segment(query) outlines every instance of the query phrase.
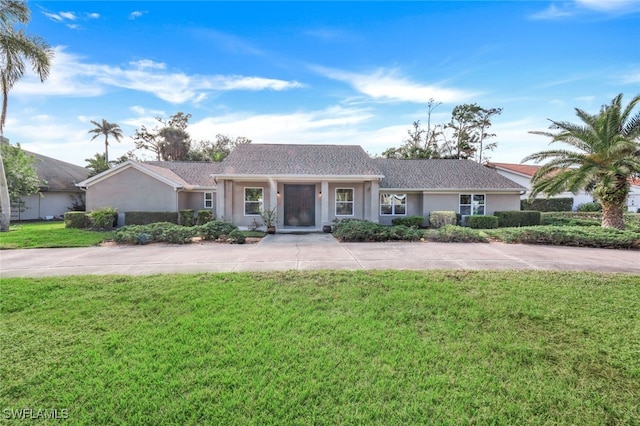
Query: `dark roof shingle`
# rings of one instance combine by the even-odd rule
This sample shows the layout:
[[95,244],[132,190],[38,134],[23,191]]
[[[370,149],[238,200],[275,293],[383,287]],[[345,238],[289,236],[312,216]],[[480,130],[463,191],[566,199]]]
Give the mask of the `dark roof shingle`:
[[[174,161],[151,161],[143,163],[143,165],[149,165],[153,167],[166,169],[178,176],[181,180],[190,185],[205,187],[216,187],[215,182],[212,175],[217,173],[220,168],[221,163],[217,162],[188,162]],[[171,176],[164,176],[167,177],[171,179]],[[179,181],[177,183],[183,183]]]
[[34,168],[39,179],[44,181],[45,183],[41,185],[41,190],[46,191],[79,191],[75,184],[86,179],[90,173],[89,170],[83,167],[29,151],[23,150],[26,155],[34,157]]

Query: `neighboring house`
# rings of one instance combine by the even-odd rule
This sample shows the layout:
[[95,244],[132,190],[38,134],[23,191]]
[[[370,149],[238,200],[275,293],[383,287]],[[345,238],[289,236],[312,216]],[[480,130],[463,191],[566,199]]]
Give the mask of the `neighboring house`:
[[407,160],[373,159],[359,146],[341,145],[306,145],[244,144],[238,146],[221,163],[160,162],[140,163],[129,161],[78,184],[86,189],[87,211],[107,206],[116,207],[119,212],[134,211],[175,211],[188,208],[213,210],[216,217],[244,227],[260,220],[259,212],[278,208],[277,226],[282,229],[319,229],[337,219],[356,218],[387,224],[395,217],[418,215],[428,218],[430,210],[454,210],[465,216],[476,214],[491,214],[497,210],[519,210],[521,194],[526,188],[470,160]]
[[[530,165],[507,163],[488,163],[487,167],[494,169],[500,174],[527,188],[526,193],[522,195],[521,199],[527,199],[531,191],[531,180],[533,176],[541,167],[537,165]],[[627,210],[630,212],[636,212],[640,206],[640,179],[630,179],[631,188],[629,196],[627,200]],[[591,194],[585,191],[580,191],[575,194],[568,192],[564,192],[549,198],[573,198],[573,210],[575,211],[581,204],[593,202],[594,198]],[[547,198],[546,194],[538,194],[537,198]]]
[[75,184],[87,179],[89,172],[86,168],[35,153],[23,150],[26,155],[34,158],[34,166],[37,176],[42,182],[39,193],[21,197],[23,204],[21,209],[16,206],[12,208],[11,220],[27,220],[50,219],[63,216],[65,212],[69,211],[74,203],[74,199],[78,202],[85,193]]

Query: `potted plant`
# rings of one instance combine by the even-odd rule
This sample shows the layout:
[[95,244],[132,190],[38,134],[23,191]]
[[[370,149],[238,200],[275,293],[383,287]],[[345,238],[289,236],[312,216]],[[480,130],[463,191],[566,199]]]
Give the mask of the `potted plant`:
[[276,230],[277,216],[277,211],[275,206],[273,209],[261,211],[260,215],[266,227],[268,234],[275,234]]

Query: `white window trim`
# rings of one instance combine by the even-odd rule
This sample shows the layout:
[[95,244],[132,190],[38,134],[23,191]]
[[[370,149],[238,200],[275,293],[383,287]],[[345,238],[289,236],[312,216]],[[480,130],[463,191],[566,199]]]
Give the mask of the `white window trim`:
[[[479,195],[483,196],[484,203],[482,204],[478,204],[484,206],[484,213],[481,215],[487,215],[487,198],[486,194],[478,193],[460,193],[458,194],[459,198],[459,208],[458,213],[462,215],[461,210],[462,205],[471,207],[470,208],[470,214],[468,215],[463,215],[466,216],[473,216],[474,214],[474,204],[473,197],[475,196],[479,196]],[[461,204],[460,202],[460,198],[465,195],[469,195],[471,198],[471,204]]]
[[264,194],[265,192],[263,187],[244,187],[243,194],[243,212],[245,217],[253,217],[260,216],[260,214],[247,214],[246,207],[246,203],[249,202],[254,203],[257,201],[247,201],[246,197],[248,197],[246,193],[247,189],[260,189],[262,193],[262,197],[260,201],[260,206],[259,211],[264,211]]
[[[214,198],[214,193],[210,191],[203,193],[203,208],[206,209],[213,209],[214,205],[214,201],[215,197]],[[211,199],[208,200],[207,198],[207,194],[211,194]],[[211,203],[210,204],[210,206],[207,206],[207,202]]]
[[[334,208],[335,216],[346,217],[353,217],[355,214],[355,188],[351,187],[335,187],[334,201],[335,203]],[[352,201],[337,201],[337,194],[339,190],[352,190]],[[352,214],[338,214],[337,209],[338,203],[350,203],[352,207]]]
[[[408,197],[406,193],[380,193],[379,208],[379,212],[380,216],[406,216],[407,214],[407,205]],[[405,205],[404,203],[405,211],[403,214],[397,214],[395,213],[395,209],[396,205],[395,204],[391,204],[392,209],[392,213],[388,214],[386,213],[382,213],[382,196],[384,195],[393,195],[391,196],[400,195],[404,195],[405,199]]]

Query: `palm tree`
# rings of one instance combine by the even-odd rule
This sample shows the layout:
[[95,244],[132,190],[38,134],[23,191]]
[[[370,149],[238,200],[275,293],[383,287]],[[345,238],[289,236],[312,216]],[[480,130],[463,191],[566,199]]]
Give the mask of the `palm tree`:
[[629,178],[640,175],[640,112],[632,115],[633,108],[640,102],[640,95],[636,95],[626,107],[622,106],[622,94],[618,94],[609,105],[604,105],[598,114],[592,115],[576,107],[576,113],[582,122],[581,124],[550,120],[552,124],[551,129],[560,131],[556,133],[536,131],[530,133],[551,137],[551,142],[563,142],[575,149],[559,149],[543,151],[527,156],[523,161],[533,160],[536,162],[551,159],[535,173],[532,179],[532,198],[542,192],[551,195],[566,191],[576,192],[582,189],[592,192],[603,208],[602,227],[624,229],[624,204],[630,189]]
[[108,154],[108,139],[109,135],[113,136],[119,143],[123,136],[122,131],[119,125],[115,123],[110,123],[103,118],[101,123],[92,120],[91,123],[95,125],[96,127],[87,133],[95,133],[91,140],[93,140],[99,136],[104,134],[105,140],[105,161],[108,165],[109,161]]
[[[25,74],[25,59],[31,63],[33,70],[43,82],[48,76],[53,52],[49,45],[41,37],[27,35],[21,29],[17,30],[13,27],[18,24],[27,24],[30,19],[30,11],[23,0],[0,0],[0,89],[2,93],[2,111],[0,115],[0,136],[2,136],[7,113],[8,93]],[[4,167],[0,166],[0,231],[8,231],[10,219],[10,202],[6,177]],[[2,164],[2,158],[0,154],[0,164]]]

